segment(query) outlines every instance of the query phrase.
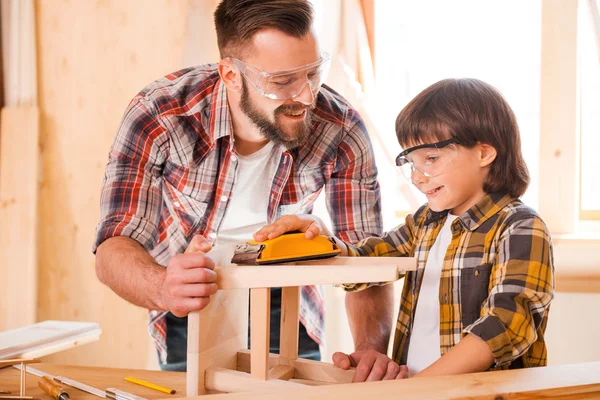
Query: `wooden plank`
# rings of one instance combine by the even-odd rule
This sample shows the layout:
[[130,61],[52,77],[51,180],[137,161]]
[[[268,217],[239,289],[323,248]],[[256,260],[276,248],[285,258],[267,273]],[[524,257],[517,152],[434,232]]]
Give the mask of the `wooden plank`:
[[269,380],[275,379],[286,380],[290,380],[294,375],[294,368],[289,365],[277,365],[274,367],[269,369],[269,373],[268,374]]
[[578,0],[543,0],[542,5],[540,107],[540,137],[539,172],[539,194],[540,200],[539,211],[552,233],[573,233],[578,219],[579,203],[578,204],[579,184],[578,174],[579,164],[578,98],[577,77],[577,18]]
[[5,367],[14,365],[19,364],[29,364],[40,363],[40,360],[35,358],[31,359],[20,358],[18,359],[12,359],[0,360],[0,369]]
[[292,363],[295,370],[294,378],[316,381],[334,383],[351,383],[355,372],[355,368],[344,370],[337,367],[334,364],[299,358]]
[[268,364],[269,360],[270,328],[270,288],[255,288],[250,290],[251,311],[250,316],[251,323],[250,327],[251,333],[251,374],[253,378],[264,381],[268,379],[269,375],[269,368]]
[[[199,322],[192,317],[192,325],[188,325],[188,338],[193,337],[193,339],[188,339],[188,351],[192,351],[188,355],[188,367],[197,368],[196,378],[189,372],[186,379],[186,386],[190,391],[190,396],[195,396],[194,387],[199,392],[206,389],[206,370],[210,367],[220,367],[235,370],[237,366],[237,354],[240,349],[246,349],[248,345],[248,289],[239,289],[228,291],[219,291],[211,297],[211,301],[208,306],[199,313]],[[195,347],[193,340],[199,340],[199,345]],[[204,389],[199,386],[204,378]]]
[[269,392],[276,392],[278,396],[281,396],[282,391],[286,393],[290,391],[296,392],[308,388],[308,386],[298,383],[290,382],[283,380],[276,379],[268,380],[259,380],[252,378],[250,374],[239,371],[232,370],[215,367],[211,367],[206,372],[206,387],[211,390],[229,393],[237,393],[241,392],[247,395],[251,392],[255,394],[263,394]]
[[[600,399],[600,362],[578,364],[469,374],[426,378],[418,378],[379,382],[357,383],[312,387],[305,392],[285,391],[285,400],[314,399],[321,398],[347,400],[371,398],[384,399],[397,399],[400,392],[402,400],[444,399],[451,400],[466,399],[491,400],[495,399],[510,400],[557,399]],[[242,396],[238,394],[212,397],[215,399],[276,400],[282,393],[265,393],[261,394],[247,393]]]
[[[118,2],[102,1],[35,1],[35,22],[38,60],[39,100],[41,116],[42,169],[43,173],[39,204],[39,282],[45,282],[38,292],[38,319],[97,321],[104,331],[99,342],[77,349],[52,355],[46,360],[58,364],[94,365],[145,368],[152,364],[158,367],[156,353],[147,329],[148,310],[128,303],[99,282],[95,275],[95,259],[90,250],[100,211],[100,187],[110,148],[128,103],[147,84],[182,67],[183,38],[185,38],[188,2],[159,2],[150,8],[145,0]],[[155,26],[164,23],[171,27],[160,33]],[[138,37],[148,38],[147,42],[134,39]],[[112,60],[122,60],[117,66]],[[215,10],[205,9],[208,15]]]
[[0,116],[0,290],[3,298],[1,308],[0,331],[22,327],[36,322],[37,312],[37,254],[38,208],[39,124],[39,112],[37,107],[2,108]]
[[216,267],[217,277],[217,284],[220,290],[226,290],[240,288],[282,287],[310,285],[373,282],[394,281],[399,279],[399,271],[410,271],[416,269],[416,259],[405,257],[380,257],[374,258],[364,257],[321,260],[317,262],[292,264],[252,266],[232,266]]
[[281,312],[280,337],[280,363],[289,365],[291,361],[298,358],[299,324],[300,287],[282,287]]
[[[249,373],[251,369],[250,362],[251,357],[250,350],[239,350],[237,357],[237,370],[243,372]],[[268,363],[269,368],[273,368],[280,363],[279,361],[280,355],[272,353],[270,353]]]
[[[347,370],[343,370],[330,363],[321,362],[317,361],[298,358],[290,364],[294,369],[294,379],[314,380],[315,381],[329,383],[346,383],[351,382],[354,374],[354,368]],[[238,371],[250,372],[250,362],[251,356],[249,351],[246,350],[238,352]],[[269,368],[273,368],[280,363],[280,356],[276,354],[269,354]]]

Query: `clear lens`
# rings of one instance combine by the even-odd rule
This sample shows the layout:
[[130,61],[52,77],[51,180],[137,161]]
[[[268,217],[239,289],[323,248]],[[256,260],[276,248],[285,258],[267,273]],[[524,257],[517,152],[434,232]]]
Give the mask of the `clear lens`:
[[324,58],[319,62],[302,69],[283,74],[277,74],[271,75],[267,74],[263,74],[263,78],[260,83],[260,87],[264,95],[273,99],[290,99],[299,95],[308,83],[314,96],[318,92],[326,77],[329,67],[329,58]]
[[410,182],[413,169],[418,171],[425,176],[430,177],[434,177],[440,175],[446,168],[458,156],[458,150],[455,144],[449,144],[441,148],[437,148],[433,147],[417,149],[398,159],[398,164],[401,171]]

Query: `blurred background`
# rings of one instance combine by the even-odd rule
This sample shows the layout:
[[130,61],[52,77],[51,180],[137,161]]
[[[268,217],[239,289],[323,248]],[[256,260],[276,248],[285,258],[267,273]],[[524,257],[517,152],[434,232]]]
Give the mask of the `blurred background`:
[[[126,303],[96,279],[91,249],[99,212],[100,187],[109,150],[125,108],[136,93],[153,80],[183,67],[219,61],[212,16],[218,0],[1,0],[1,23],[0,208],[0,332],[47,319],[98,322],[103,331],[101,341],[45,358],[48,362],[130,368],[156,368],[156,354],[147,334],[146,311]],[[366,120],[375,150],[383,197],[384,229],[390,229],[402,222],[407,213],[425,202],[396,169],[393,161],[400,149],[395,138],[394,119],[403,106],[422,89],[445,77],[475,77],[497,86],[516,113],[521,130],[523,151],[533,180],[523,200],[541,213],[551,230],[554,244],[557,294],[551,310],[547,332],[550,365],[600,360],[600,317],[600,235],[600,158],[595,154],[600,147],[600,19],[597,0],[417,0],[314,0],[317,33],[324,49],[334,57],[327,83],[348,98]],[[326,361],[334,351],[351,351],[352,339],[347,327],[342,290],[326,286]],[[328,220],[322,201],[314,212]],[[397,297],[403,282],[397,282]]]

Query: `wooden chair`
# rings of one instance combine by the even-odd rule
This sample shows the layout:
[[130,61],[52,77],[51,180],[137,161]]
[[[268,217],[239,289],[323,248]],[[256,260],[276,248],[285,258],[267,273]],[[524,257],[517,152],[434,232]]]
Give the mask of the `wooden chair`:
[[[329,363],[298,359],[298,341],[300,286],[309,285],[393,281],[399,279],[402,272],[416,269],[416,259],[387,257],[369,258],[336,257],[331,259],[277,265],[255,266],[240,266],[232,264],[215,268],[217,275],[218,293],[212,297],[210,305],[201,311],[190,313],[188,317],[187,396],[218,392],[266,391],[304,388],[308,385],[318,385],[351,382],[354,371],[340,369]],[[279,355],[269,353],[270,330],[270,291],[271,287],[282,287],[280,350]],[[250,291],[251,351],[247,351],[248,317],[248,291]]]

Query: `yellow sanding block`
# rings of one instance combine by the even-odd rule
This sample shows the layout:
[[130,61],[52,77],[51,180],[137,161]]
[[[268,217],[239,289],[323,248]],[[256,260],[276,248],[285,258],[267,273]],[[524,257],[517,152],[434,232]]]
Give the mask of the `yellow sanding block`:
[[232,263],[250,265],[259,265],[327,258],[333,257],[340,253],[340,249],[326,236],[320,235],[312,239],[306,239],[304,233],[291,233],[261,242],[251,241],[236,246],[235,253],[231,261]]

